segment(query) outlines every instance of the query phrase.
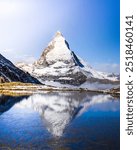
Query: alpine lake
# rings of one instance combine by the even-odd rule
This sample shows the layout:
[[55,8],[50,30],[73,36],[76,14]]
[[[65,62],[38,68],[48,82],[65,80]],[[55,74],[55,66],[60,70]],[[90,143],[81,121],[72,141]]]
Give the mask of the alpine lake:
[[35,94],[19,96],[14,96],[0,95],[0,150],[120,150],[120,101],[119,97],[115,97],[108,94],[104,94],[92,92],[76,92],[71,91],[67,92],[55,91],[39,94]]

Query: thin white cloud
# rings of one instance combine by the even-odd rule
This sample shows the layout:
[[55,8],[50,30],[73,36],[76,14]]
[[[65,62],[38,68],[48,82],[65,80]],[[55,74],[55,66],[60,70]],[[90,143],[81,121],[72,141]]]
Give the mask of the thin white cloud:
[[25,52],[18,51],[14,49],[3,49],[5,50],[0,50],[1,54],[8,59],[14,63],[21,62],[30,63],[32,63],[37,60],[36,59],[34,56],[26,54],[23,53]]
[[27,64],[31,63],[34,63],[36,60],[36,58],[30,55],[20,55],[22,56],[18,56],[14,58],[16,61],[15,63],[20,62],[29,63]]
[[116,63],[95,63],[91,65],[94,67],[92,68],[96,68],[95,69],[103,72],[114,73],[119,73],[120,71],[120,65]]

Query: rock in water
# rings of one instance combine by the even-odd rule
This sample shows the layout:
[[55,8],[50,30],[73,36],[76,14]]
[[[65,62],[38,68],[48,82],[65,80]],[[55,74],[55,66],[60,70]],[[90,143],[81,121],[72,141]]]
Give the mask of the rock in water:
[[2,83],[6,82],[4,78],[5,77],[0,77],[0,83]]

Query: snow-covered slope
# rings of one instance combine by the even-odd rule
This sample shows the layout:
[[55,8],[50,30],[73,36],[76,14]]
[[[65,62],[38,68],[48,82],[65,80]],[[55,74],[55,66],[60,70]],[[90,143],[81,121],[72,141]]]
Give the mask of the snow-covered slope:
[[[91,85],[96,84],[102,84],[103,86],[108,84],[111,85],[119,84],[119,81],[118,76],[114,75],[115,74],[110,74],[99,72],[95,70],[89,65],[74,53],[74,51],[70,50],[69,44],[68,43],[60,32],[57,32],[52,40],[48,45],[48,46],[43,52],[41,56],[37,61],[32,64],[27,64],[21,63],[17,64],[18,67],[23,70],[28,72],[39,80],[39,81],[43,83],[52,82],[57,82],[66,85],[81,86],[87,84],[87,83]],[[111,89],[114,86],[110,86]]]
[[36,63],[35,61],[35,65],[39,66],[37,67],[44,66],[44,67],[47,66],[52,65],[59,62],[63,62],[65,64],[74,65],[74,59],[70,50],[69,51],[69,46],[65,39],[60,32],[57,32],[54,38],[48,45],[48,46],[43,52],[40,58]]
[[5,82],[18,81],[22,82],[35,83],[41,83],[38,80],[33,77],[28,73],[25,72],[18,68],[11,62],[4,57],[0,54],[0,77],[2,80],[0,81]]

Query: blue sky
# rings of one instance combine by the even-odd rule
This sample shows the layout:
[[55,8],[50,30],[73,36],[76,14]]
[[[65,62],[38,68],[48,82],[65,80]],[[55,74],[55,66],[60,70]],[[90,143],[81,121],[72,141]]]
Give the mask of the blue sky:
[[78,55],[88,62],[92,66],[98,70],[102,71],[113,72],[119,72],[120,52],[120,17],[120,10],[119,0],[38,0],[0,0],[0,53],[9,59],[14,62],[23,61],[31,62],[39,58],[43,50],[47,45],[54,35],[57,30],[61,31],[70,45],[70,48]]

